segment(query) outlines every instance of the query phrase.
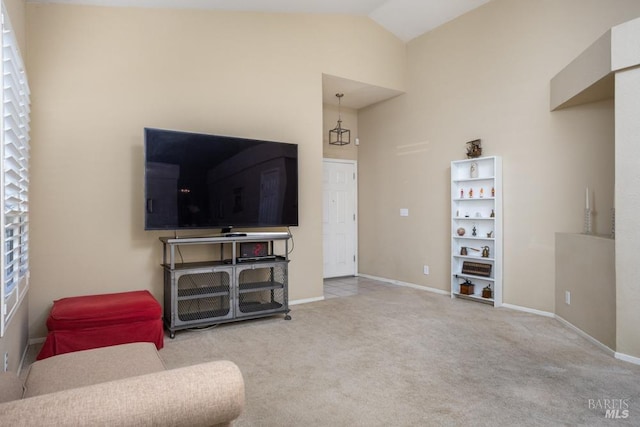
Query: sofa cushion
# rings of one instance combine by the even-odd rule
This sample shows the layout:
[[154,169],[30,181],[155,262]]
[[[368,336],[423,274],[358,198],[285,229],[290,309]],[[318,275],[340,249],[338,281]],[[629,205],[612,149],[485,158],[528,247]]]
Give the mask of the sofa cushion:
[[165,369],[154,343],[132,343],[62,354],[34,362],[30,368],[25,383],[24,397],[30,397],[124,378],[157,372]]
[[209,426],[230,426],[232,420],[239,416],[245,404],[245,392],[242,374],[236,365],[228,361],[214,361],[200,364],[112,381],[13,401],[0,404],[0,426],[107,426],[111,427],[126,426],[150,427],[167,426],[202,427]]
[[59,330],[78,329],[96,327],[101,327],[109,325],[148,320],[160,319],[162,315],[161,306],[148,290],[96,295],[92,295],[64,298],[55,301],[46,322],[49,331]]
[[14,400],[22,398],[23,392],[23,386],[22,382],[15,373],[11,372],[0,372],[0,403]]

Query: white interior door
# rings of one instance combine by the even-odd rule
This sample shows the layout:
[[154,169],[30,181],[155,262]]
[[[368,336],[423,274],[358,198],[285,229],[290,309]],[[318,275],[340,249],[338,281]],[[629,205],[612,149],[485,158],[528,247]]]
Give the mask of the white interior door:
[[324,278],[347,276],[352,276],[356,274],[357,249],[356,222],[357,202],[356,191],[356,163],[352,161],[335,160],[325,159],[323,163],[323,236]]

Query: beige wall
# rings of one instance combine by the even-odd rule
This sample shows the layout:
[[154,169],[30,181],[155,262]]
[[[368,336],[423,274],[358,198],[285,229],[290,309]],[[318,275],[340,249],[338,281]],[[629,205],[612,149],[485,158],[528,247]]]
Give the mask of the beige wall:
[[351,140],[350,144],[342,146],[329,145],[329,130],[336,128],[338,117],[338,107],[333,105],[323,104],[323,157],[332,159],[353,160],[357,160],[358,152],[358,148],[355,144],[355,140],[358,136],[357,110],[340,107],[340,115],[342,119],[342,127],[350,130]]
[[[359,272],[449,290],[449,161],[464,158],[464,142],[481,137],[486,155],[503,155],[505,190],[505,303],[554,312],[554,232],[580,232],[585,186],[595,189],[596,232],[608,234],[613,190],[613,101],[607,101],[549,113],[549,80],[610,27],[640,15],[640,3],[634,0],[550,1],[496,0],[409,43],[408,48],[368,19],[339,16],[289,15],[86,7],[29,3],[25,17],[23,0],[9,0],[9,8],[27,64],[32,92],[32,168],[31,207],[32,281],[29,304],[31,337],[44,336],[43,322],[52,300],[63,296],[146,288],[161,298],[160,233],[142,231],[142,127],[152,126],[281,140],[300,144],[301,196],[301,226],[293,229],[296,240],[290,275],[291,299],[313,298],[322,295],[321,157],[359,159]],[[345,123],[362,142],[337,152],[326,147],[327,131],[336,124],[332,108],[321,104],[322,72],[407,92],[402,96],[357,112],[343,111]],[[0,340],[0,349],[16,347],[26,328],[17,320],[7,336]],[[399,208],[410,208],[410,217],[399,217]],[[422,275],[423,264],[431,265],[431,275]],[[17,317],[27,319],[27,309],[23,306]]]
[[30,302],[31,337],[44,336],[43,323],[52,301],[63,296],[122,291],[132,289],[149,289],[159,300],[162,294],[161,247],[158,237],[167,233],[143,231],[143,126],[157,127],[285,141],[299,144],[300,194],[300,226],[292,229],[296,243],[290,264],[290,299],[297,300],[322,296],[322,179],[323,135],[322,72],[399,90],[404,90],[405,45],[370,20],[357,17],[89,7],[32,3],[27,6],[28,62],[33,95],[32,218],[32,286]]
[[[358,152],[360,180],[360,217],[359,268],[361,272],[447,290],[450,282],[449,161],[464,158],[466,141],[481,137],[485,155],[503,156],[504,205],[504,303],[554,313],[554,235],[556,231],[581,232],[585,189],[588,185],[594,192],[596,233],[609,233],[614,183],[614,125],[613,102],[609,100],[552,113],[549,109],[549,80],[610,27],[640,15],[640,3],[632,0],[599,0],[586,2],[579,0],[544,1],[495,0],[474,11],[410,42],[408,46],[407,94],[360,111],[358,119],[361,144]],[[399,217],[399,208],[410,208],[410,217]],[[423,264],[430,265],[431,275],[422,275]]]
[[[640,322],[640,287],[637,282],[640,275],[640,264],[638,260],[640,245],[638,226],[638,212],[640,212],[640,172],[638,160],[640,156],[640,147],[638,140],[640,125],[638,118],[640,114],[640,68],[637,66],[619,71],[615,73],[616,143],[616,194],[621,196],[616,197],[616,247],[617,311],[617,352],[635,357],[635,362],[640,364],[640,334],[637,327]],[[638,38],[634,37],[627,47],[636,47]],[[635,64],[640,63],[640,56],[635,55]],[[637,24],[633,27],[638,30]]]
[[[639,247],[636,215],[640,202],[637,136],[640,130],[637,118],[640,113],[640,72],[638,68],[640,61],[640,17],[615,26],[587,48],[551,81],[551,107],[563,108],[603,99],[603,94],[611,98],[615,92],[615,198],[616,203],[615,278],[601,276],[603,261],[611,257],[589,252],[596,248],[588,248],[588,268],[601,267],[580,281],[599,280],[601,284],[588,292],[594,302],[581,307],[573,307],[567,311],[574,323],[608,345],[612,340],[616,345],[616,357],[640,363],[640,337],[635,326],[640,320],[640,311],[636,310],[640,302],[640,288],[636,285],[639,269],[636,257]],[[560,251],[557,245],[556,260],[556,277],[568,265],[576,266],[580,261],[559,261]],[[613,324],[614,338],[602,339],[604,330],[610,330]],[[558,301],[561,283],[556,281],[556,300]],[[556,314],[567,308],[556,302]],[[591,239],[591,245],[597,244],[598,239]],[[615,283],[615,288],[611,287],[610,283]]]
[[[615,260],[615,240],[606,237],[569,233],[556,233],[555,242],[555,314],[575,326],[611,349],[616,350],[616,283]],[[570,292],[569,304],[566,303],[565,295],[566,291]]]

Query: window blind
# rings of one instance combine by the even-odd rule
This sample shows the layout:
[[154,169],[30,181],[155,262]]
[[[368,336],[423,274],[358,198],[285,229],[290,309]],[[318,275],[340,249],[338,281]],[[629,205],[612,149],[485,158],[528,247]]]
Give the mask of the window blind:
[[0,34],[2,48],[0,61],[2,82],[1,100],[0,105],[2,116],[0,123],[0,148],[2,156],[2,169],[0,175],[2,181],[0,187],[2,193],[0,199],[2,215],[1,220],[3,244],[0,248],[2,262],[0,295],[2,302],[0,324],[0,336],[4,336],[7,326],[28,291],[29,263],[29,200],[28,196],[29,184],[29,130],[30,112],[29,89],[23,63],[4,3],[2,1],[1,22],[2,30]]

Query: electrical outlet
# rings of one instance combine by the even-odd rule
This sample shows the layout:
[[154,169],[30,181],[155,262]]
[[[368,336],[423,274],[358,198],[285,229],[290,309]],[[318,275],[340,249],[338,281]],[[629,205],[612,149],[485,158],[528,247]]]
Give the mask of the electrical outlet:
[[4,353],[3,362],[3,368],[4,372],[7,372],[8,370],[8,352],[6,352]]
[[565,303],[568,305],[570,305],[571,298],[571,294],[570,291],[565,291]]
[[424,265],[423,267],[423,271],[424,275],[429,275],[429,267],[428,265]]

